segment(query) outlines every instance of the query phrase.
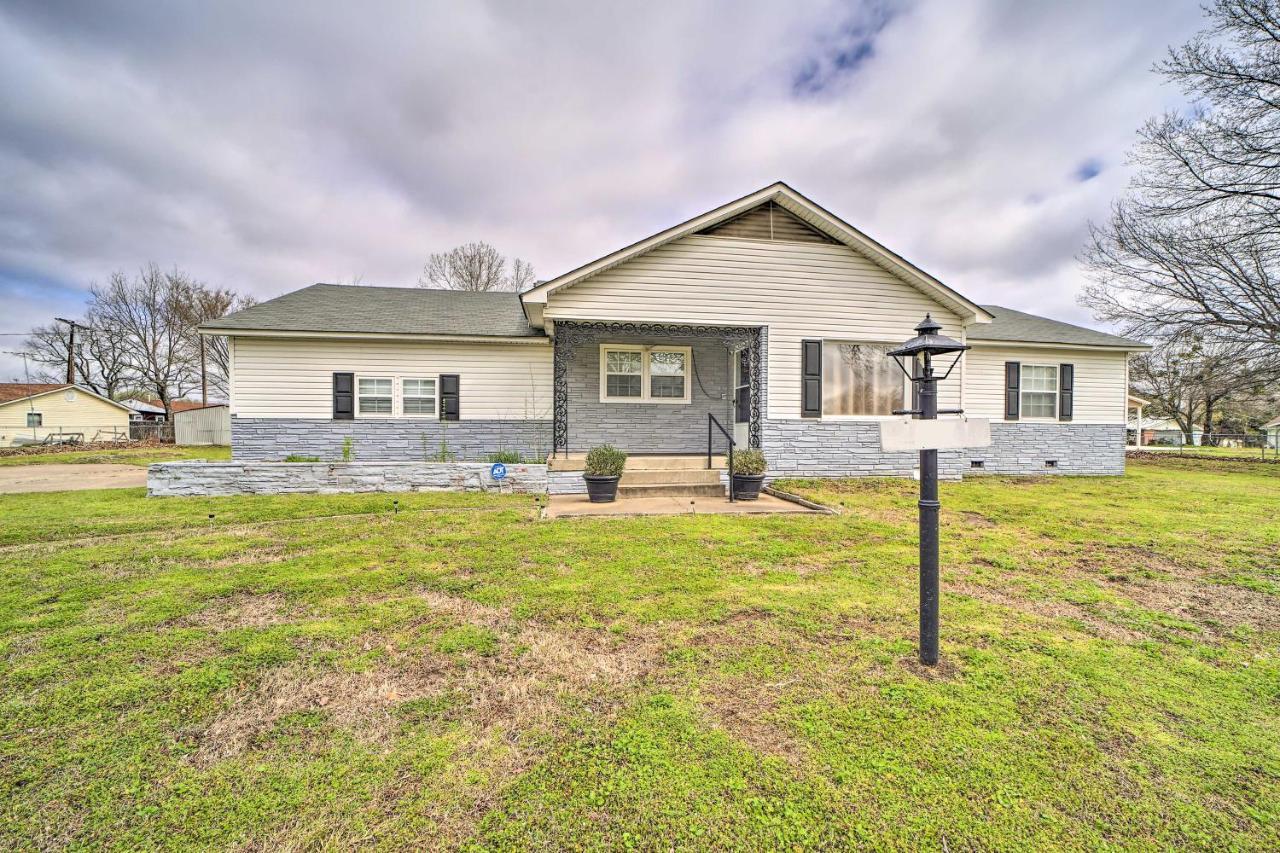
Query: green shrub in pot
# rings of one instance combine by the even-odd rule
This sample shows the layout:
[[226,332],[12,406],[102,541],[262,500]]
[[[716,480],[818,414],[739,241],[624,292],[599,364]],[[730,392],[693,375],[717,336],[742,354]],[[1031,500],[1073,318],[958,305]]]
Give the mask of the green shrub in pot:
[[586,456],[584,474],[590,502],[610,502],[616,499],[618,483],[624,469],[628,454],[610,445],[601,445],[590,450]]
[[731,474],[733,491],[736,498],[742,500],[754,500],[758,498],[767,468],[767,460],[760,449],[745,449],[733,453]]

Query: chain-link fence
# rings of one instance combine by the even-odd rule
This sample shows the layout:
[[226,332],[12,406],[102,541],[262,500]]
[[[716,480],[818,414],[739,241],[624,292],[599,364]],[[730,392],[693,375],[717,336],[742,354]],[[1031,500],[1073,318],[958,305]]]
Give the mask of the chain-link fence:
[[[1190,435],[1180,430],[1144,430],[1140,447],[1141,450],[1165,451],[1210,457],[1227,457],[1280,458],[1275,439],[1260,431],[1251,433],[1194,433]],[[1130,447],[1136,446],[1134,430],[1130,430]]]

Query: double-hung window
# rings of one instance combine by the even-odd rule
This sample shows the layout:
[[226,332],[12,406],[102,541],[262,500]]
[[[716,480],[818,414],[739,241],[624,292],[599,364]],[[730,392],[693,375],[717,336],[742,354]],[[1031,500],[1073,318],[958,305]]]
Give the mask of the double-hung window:
[[437,402],[436,379],[432,378],[404,378],[402,382],[402,413],[407,416],[415,415],[422,416],[437,416]]
[[631,402],[686,403],[690,401],[690,375],[692,358],[691,349],[686,347],[604,344],[600,349],[601,381],[601,402]]
[[26,424],[28,428],[42,427],[42,413],[38,412],[30,411],[26,413]]
[[1023,364],[1021,368],[1020,387],[1021,398],[1020,403],[1022,418],[1043,418],[1052,419],[1057,417],[1059,367],[1055,365],[1035,365]]
[[390,378],[359,377],[357,385],[357,411],[360,416],[375,416],[379,415],[391,417],[394,413],[394,404],[393,393],[394,381]]
[[822,416],[878,417],[891,415],[893,411],[904,409],[906,378],[892,358],[886,354],[890,347],[884,345],[855,342],[826,341],[822,348]]

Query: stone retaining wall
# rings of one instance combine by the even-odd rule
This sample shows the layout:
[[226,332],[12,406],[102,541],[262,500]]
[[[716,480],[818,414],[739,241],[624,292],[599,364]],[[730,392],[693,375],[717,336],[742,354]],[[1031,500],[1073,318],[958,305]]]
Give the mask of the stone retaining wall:
[[548,489],[548,466],[541,464],[508,465],[506,479],[497,482],[490,475],[490,464],[482,463],[370,462],[334,463],[204,462],[171,462],[151,465],[148,470],[148,495],[153,496],[220,496],[254,494],[455,491],[488,491],[504,493],[545,493]]

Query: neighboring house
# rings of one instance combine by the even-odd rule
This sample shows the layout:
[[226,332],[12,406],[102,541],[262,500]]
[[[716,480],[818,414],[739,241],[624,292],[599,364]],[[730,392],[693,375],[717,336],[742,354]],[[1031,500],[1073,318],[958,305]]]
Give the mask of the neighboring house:
[[[775,476],[911,475],[916,455],[880,451],[879,423],[912,402],[908,382],[884,352],[910,337],[927,312],[942,324],[944,333],[973,345],[940,391],[940,407],[992,419],[992,447],[940,453],[943,474],[958,477],[962,472],[1120,474],[1124,466],[1129,353],[1147,348],[1139,342],[996,306],[977,305],[780,182],[549,280],[520,295],[317,284],[208,323],[202,332],[229,336],[232,359],[230,390],[233,453],[237,459],[281,459],[292,452],[338,459],[348,438],[356,459],[482,458],[495,450],[514,449],[534,460],[554,451],[563,471],[595,444],[610,443],[633,453],[705,454],[712,414],[745,446],[761,447]],[[571,489],[582,484],[573,472],[552,488]]]
[[43,441],[50,436],[86,441],[127,439],[130,411],[125,405],[101,396],[82,386],[66,384],[0,383],[0,446]]
[[1143,416],[1145,407],[1151,402],[1130,393],[1127,397],[1127,430],[1126,441],[1129,446],[1139,447],[1144,445],[1144,420]]
[[174,438],[176,445],[229,445],[231,441],[231,424],[228,404],[214,404],[207,406],[177,409],[173,414]]
[[1265,436],[1266,447],[1276,449],[1280,449],[1280,417],[1277,417],[1262,426]]
[[[150,422],[165,422],[168,418],[166,411],[161,401],[147,398],[147,399],[131,398],[121,401],[134,412],[130,420]],[[179,400],[170,401],[170,409],[172,413],[197,409],[205,407],[206,405],[197,401]]]

